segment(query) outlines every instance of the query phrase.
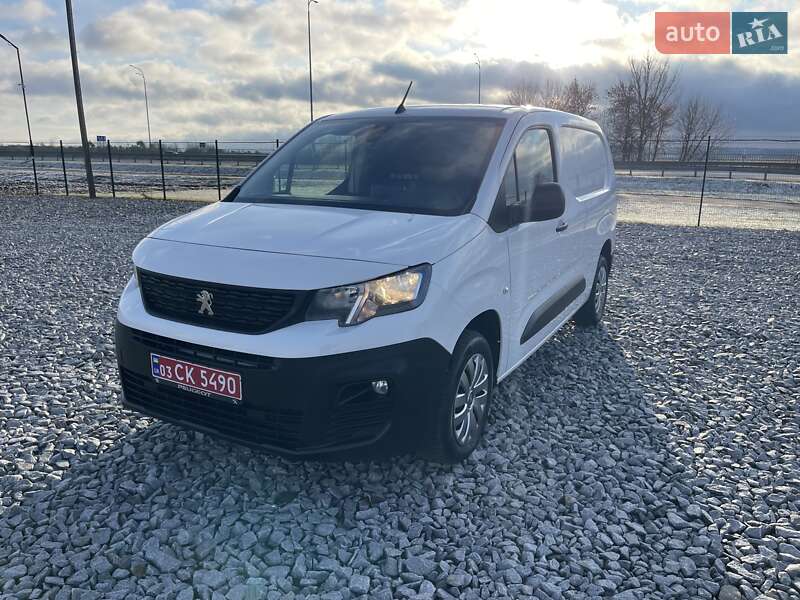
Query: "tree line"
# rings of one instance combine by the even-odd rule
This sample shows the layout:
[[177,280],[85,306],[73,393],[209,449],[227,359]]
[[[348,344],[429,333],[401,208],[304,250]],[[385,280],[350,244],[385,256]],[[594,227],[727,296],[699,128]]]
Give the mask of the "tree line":
[[700,159],[705,152],[705,140],[711,137],[712,145],[731,135],[732,129],[720,104],[715,104],[698,94],[682,98],[680,93],[679,74],[671,68],[669,61],[648,55],[642,59],[629,58],[625,73],[607,91],[604,105],[600,107],[600,97],[594,82],[582,82],[575,78],[567,84],[552,80],[537,82],[523,80],[510,87],[506,100],[509,105],[534,105],[561,110],[598,120],[606,132],[615,155],[622,161],[647,161],[656,159],[667,138],[678,140],[678,161],[688,161]]

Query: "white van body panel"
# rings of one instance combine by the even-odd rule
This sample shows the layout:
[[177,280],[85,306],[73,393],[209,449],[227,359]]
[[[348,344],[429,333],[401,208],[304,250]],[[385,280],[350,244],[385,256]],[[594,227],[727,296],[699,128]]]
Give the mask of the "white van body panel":
[[468,323],[488,310],[496,313],[500,323],[501,343],[498,373],[508,353],[506,329],[510,324],[510,275],[506,240],[491,230],[487,224],[481,234],[474,239],[461,251],[452,254],[434,266],[438,284],[448,291],[440,310],[446,324],[444,330],[435,329],[438,337],[433,337],[451,353]]
[[[504,378],[562,326],[589,297],[597,261],[604,243],[613,237],[616,209],[614,193],[614,175],[607,143],[603,137],[606,152],[606,185],[605,191],[581,202],[564,186],[566,201],[565,212],[557,225],[568,225],[563,231],[557,231],[550,221],[519,224],[504,232],[509,254],[510,299],[502,320],[504,353],[498,366],[498,379]],[[545,129],[550,134],[557,179],[564,167],[560,141],[561,127],[577,127],[603,135],[600,129],[593,121],[551,110],[535,110],[516,121],[505,146],[498,154],[492,185],[473,207],[473,211],[488,221],[503,176],[523,135],[531,129]],[[582,280],[584,284],[581,293],[530,339],[520,343],[523,331],[530,318],[550,299],[567,289],[579,284]],[[584,166],[579,163],[571,166],[579,170]]]
[[[217,203],[175,219],[152,232],[149,238],[235,249],[383,263],[404,266],[437,261],[458,249],[475,236],[485,227],[485,221],[472,214],[453,217],[355,209],[338,207],[269,204]],[[274,288],[290,289],[286,283],[275,282]]]
[[[410,311],[378,317],[356,326],[342,327],[335,321],[305,321],[261,335],[234,333],[180,323],[153,316],[145,310],[135,277],[124,289],[117,318],[125,326],[197,344],[258,355],[289,358],[316,357],[387,346],[420,338],[431,338],[451,353],[465,328],[476,317],[488,312],[498,315],[501,334],[497,378],[504,378],[562,326],[589,297],[599,255],[605,244],[613,245],[616,210],[613,169],[606,141],[607,169],[604,190],[590,197],[578,198],[565,187],[566,209],[560,220],[520,224],[498,233],[489,223],[500,185],[520,137],[530,128],[541,127],[550,131],[556,174],[561,172],[560,127],[571,126],[602,133],[594,122],[548,109],[482,106],[478,107],[407,107],[413,116],[495,116],[506,121],[469,214],[451,217],[327,207],[219,202],[179,218],[155,230],[134,252],[133,261],[139,268],[200,281],[278,289],[311,290],[361,282],[424,263],[433,264],[428,294],[420,306]],[[523,344],[520,340],[527,323],[553,298],[582,279],[585,284],[581,292]],[[390,108],[326,118],[353,118],[394,114]],[[563,220],[567,228],[557,232]]]
[[[577,248],[580,256],[598,255],[606,241],[611,239],[613,244],[613,233],[616,223],[615,175],[608,143],[598,126],[569,118],[560,129],[559,160],[566,168],[580,174],[591,169],[602,170],[602,183],[586,193],[575,191],[572,173],[566,173],[562,185],[567,197],[567,203],[576,206],[582,215]],[[602,148],[602,155],[597,155],[596,160],[580,153],[580,149],[570,162],[565,160],[565,148],[569,144],[563,139],[566,132],[573,134],[579,131],[581,135],[596,138],[599,153]],[[589,281],[594,274],[594,267],[584,261],[585,273]]]
[[212,246],[202,243],[178,242],[147,238],[134,249],[134,263],[141,269],[178,277],[223,284],[274,289],[308,290],[368,280],[400,270],[408,265],[240,249]]

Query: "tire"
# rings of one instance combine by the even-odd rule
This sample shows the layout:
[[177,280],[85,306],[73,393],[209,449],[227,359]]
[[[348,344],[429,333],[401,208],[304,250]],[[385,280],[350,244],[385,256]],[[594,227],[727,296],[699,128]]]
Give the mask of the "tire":
[[582,307],[576,312],[574,320],[578,325],[590,327],[599,325],[603,318],[606,306],[607,298],[609,275],[609,264],[606,255],[601,255],[598,261],[590,295]]
[[[469,456],[481,440],[486,426],[495,383],[495,368],[491,348],[483,335],[471,330],[466,330],[457,343],[453,353],[447,384],[434,417],[432,438],[423,453],[432,461],[450,464],[460,462]],[[458,418],[457,411],[461,411],[462,417]]]

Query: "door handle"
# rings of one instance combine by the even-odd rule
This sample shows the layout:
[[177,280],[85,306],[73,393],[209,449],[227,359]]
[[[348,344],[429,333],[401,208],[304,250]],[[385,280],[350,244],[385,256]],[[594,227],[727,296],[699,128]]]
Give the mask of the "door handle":
[[566,230],[568,228],[568,224],[566,222],[562,221],[556,227],[555,231],[558,232],[562,232]]

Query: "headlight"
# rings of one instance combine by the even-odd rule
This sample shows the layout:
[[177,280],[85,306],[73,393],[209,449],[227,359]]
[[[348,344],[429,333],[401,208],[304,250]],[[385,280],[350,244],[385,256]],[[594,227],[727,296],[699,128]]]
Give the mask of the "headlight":
[[377,316],[410,310],[420,305],[425,297],[430,277],[431,265],[421,265],[385,277],[361,283],[324,289],[317,291],[306,313],[307,320],[315,320],[338,319],[340,326],[356,325]]

